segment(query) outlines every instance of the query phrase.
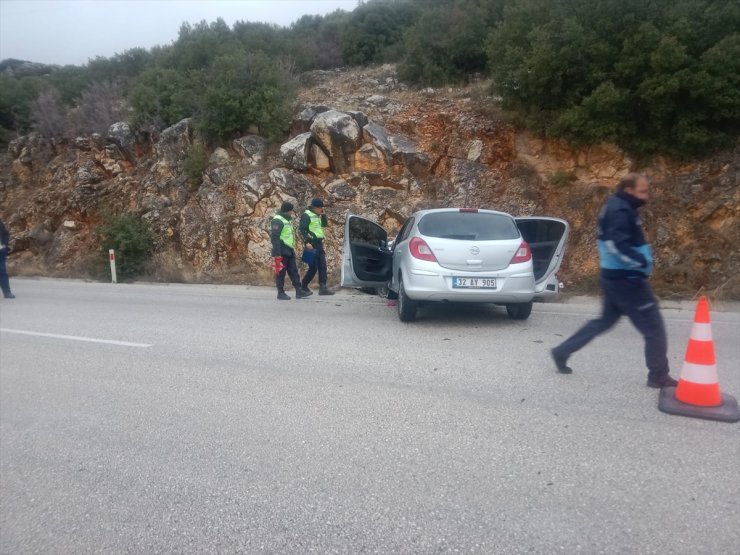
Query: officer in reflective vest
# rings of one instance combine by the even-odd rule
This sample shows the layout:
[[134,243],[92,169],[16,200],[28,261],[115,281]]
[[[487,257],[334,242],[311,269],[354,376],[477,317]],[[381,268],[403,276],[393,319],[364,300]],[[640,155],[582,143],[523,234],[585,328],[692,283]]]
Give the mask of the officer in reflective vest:
[[328,224],[327,218],[324,212],[324,203],[322,199],[316,198],[311,201],[311,205],[304,211],[299,224],[299,230],[304,241],[305,248],[303,260],[308,263],[308,268],[301,282],[303,289],[310,292],[308,286],[318,271],[319,279],[319,295],[333,295],[334,291],[327,287],[327,264],[324,243],[325,234],[324,229]]
[[303,290],[301,286],[300,279],[297,267],[294,247],[295,243],[295,236],[292,224],[294,205],[289,202],[283,202],[279,213],[271,220],[271,232],[272,254],[276,276],[277,300],[291,300],[290,296],[286,294],[284,289],[285,277],[287,273],[296,291],[296,298],[305,298],[312,294]]

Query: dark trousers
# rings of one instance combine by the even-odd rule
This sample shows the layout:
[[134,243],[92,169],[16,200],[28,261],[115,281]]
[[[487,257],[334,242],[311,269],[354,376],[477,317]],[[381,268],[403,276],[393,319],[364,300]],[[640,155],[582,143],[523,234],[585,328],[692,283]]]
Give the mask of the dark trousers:
[[283,255],[283,260],[284,268],[280,271],[276,277],[276,284],[278,292],[284,292],[285,278],[286,272],[290,280],[296,290],[299,290],[301,286],[300,279],[297,267],[295,254],[288,256]]
[[316,255],[312,263],[308,268],[302,280],[303,287],[307,287],[318,271],[319,277],[319,283],[320,287],[326,287],[327,281],[327,264],[325,251],[322,242],[317,242],[313,245]]
[[667,339],[664,324],[658,308],[657,301],[647,280],[643,279],[602,279],[601,284],[604,297],[601,317],[588,322],[572,336],[554,349],[555,354],[566,358],[583,347],[597,336],[613,327],[622,315],[626,315],[643,336],[645,341],[645,356],[649,379],[659,379],[670,372],[667,357]]
[[7,296],[11,294],[11,291],[9,283],[9,277],[7,271],[6,261],[8,252],[7,248],[2,248],[0,251],[0,288],[4,296]]

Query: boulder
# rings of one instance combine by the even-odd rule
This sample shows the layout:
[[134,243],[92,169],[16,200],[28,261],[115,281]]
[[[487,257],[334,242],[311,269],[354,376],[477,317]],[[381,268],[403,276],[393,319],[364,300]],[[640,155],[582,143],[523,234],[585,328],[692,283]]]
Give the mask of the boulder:
[[382,152],[374,145],[369,143],[362,146],[355,154],[354,167],[356,171],[381,171],[386,170],[388,166],[386,162],[386,158]]
[[311,142],[311,132],[305,132],[297,136],[280,146],[280,156],[282,161],[288,168],[299,171],[304,171],[308,169],[308,161],[309,149]]
[[357,193],[353,187],[344,179],[338,179],[331,182],[325,187],[332,199],[339,201],[347,201],[356,197]]
[[264,160],[267,149],[267,140],[257,135],[248,135],[234,140],[232,144],[234,149],[240,157],[246,159],[251,164],[259,164]]
[[309,156],[309,162],[312,166],[318,170],[323,171],[329,171],[331,168],[331,166],[329,158],[319,145],[313,143],[311,146]]
[[407,138],[401,135],[389,135],[388,140],[391,145],[393,161],[404,165],[411,173],[415,177],[423,177],[429,174],[430,160],[428,155],[422,152],[419,152],[415,144]]
[[364,113],[360,111],[346,111],[356,121],[358,125],[362,128],[369,123],[368,116]]
[[366,99],[367,102],[375,106],[383,106],[387,105],[389,101],[388,97],[380,95],[372,95]]
[[329,111],[329,107],[321,105],[309,106],[305,108],[293,119],[292,130],[295,133],[303,133],[309,130],[316,116],[319,114]]
[[229,152],[223,148],[219,147],[214,150],[209,159],[209,164],[220,165],[228,164],[230,160]]
[[363,135],[366,142],[372,144],[382,153],[386,160],[386,162],[390,164],[392,159],[393,147],[390,142],[386,130],[382,127],[372,122],[367,124],[363,128]]
[[346,113],[332,110],[318,114],[311,126],[311,132],[314,138],[329,155],[333,171],[338,174],[351,171],[354,152],[361,146],[361,129],[352,116]]
[[135,137],[128,122],[116,122],[109,127],[106,138],[106,142],[115,144],[128,159],[132,159],[133,155],[133,149],[135,141]]
[[292,197],[299,198],[306,198],[310,197],[313,189],[313,185],[311,181],[302,175],[285,168],[276,168],[269,173],[270,182],[284,192]]
[[155,155],[171,163],[177,162],[183,159],[192,143],[192,118],[186,118],[174,125],[163,130],[155,146]]

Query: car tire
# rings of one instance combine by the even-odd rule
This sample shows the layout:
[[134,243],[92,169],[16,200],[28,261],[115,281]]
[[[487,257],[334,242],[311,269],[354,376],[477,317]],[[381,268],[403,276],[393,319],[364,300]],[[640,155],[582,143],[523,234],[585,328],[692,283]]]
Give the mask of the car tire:
[[403,280],[399,278],[398,302],[397,303],[399,319],[403,322],[410,322],[414,320],[416,316],[417,306],[417,302],[409,299],[404,289]]
[[525,320],[531,315],[533,305],[532,301],[527,303],[515,303],[506,305],[507,312],[510,318],[520,320]]

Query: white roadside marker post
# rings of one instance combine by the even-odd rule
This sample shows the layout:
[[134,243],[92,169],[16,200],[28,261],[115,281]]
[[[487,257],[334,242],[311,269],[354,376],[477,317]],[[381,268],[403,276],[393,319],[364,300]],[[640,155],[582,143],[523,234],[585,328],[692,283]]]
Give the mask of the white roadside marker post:
[[115,258],[115,253],[114,249],[109,249],[109,256],[111,272],[112,279],[112,283],[117,283],[116,269]]

